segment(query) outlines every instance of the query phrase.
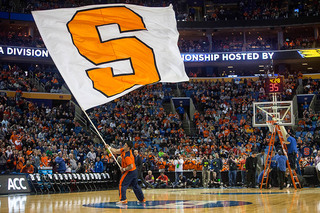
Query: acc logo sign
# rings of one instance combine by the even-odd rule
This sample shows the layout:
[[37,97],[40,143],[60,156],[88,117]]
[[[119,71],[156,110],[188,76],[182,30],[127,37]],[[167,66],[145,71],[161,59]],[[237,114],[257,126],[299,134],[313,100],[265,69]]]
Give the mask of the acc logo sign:
[[26,190],[27,188],[25,184],[23,182],[27,181],[24,179],[26,178],[8,178],[8,191],[13,190]]
[[[124,6],[115,6],[113,7],[99,8],[77,11],[71,20],[67,23],[67,27],[72,38],[73,43],[78,50],[79,54],[93,64],[94,67],[86,70],[88,76],[93,83],[93,87],[108,97],[116,95],[136,85],[144,85],[154,83],[160,81],[160,77],[156,63],[153,49],[135,36],[120,37],[103,41],[97,27],[115,24],[118,26],[120,34],[130,32],[147,30],[141,16]],[[96,66],[107,63],[120,61],[129,60],[133,73],[115,73],[112,67],[100,68]]]

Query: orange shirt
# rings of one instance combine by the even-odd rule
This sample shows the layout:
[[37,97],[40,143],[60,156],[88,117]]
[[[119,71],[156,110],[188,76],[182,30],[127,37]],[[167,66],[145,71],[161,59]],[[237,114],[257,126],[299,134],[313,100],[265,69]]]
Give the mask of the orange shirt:
[[10,139],[13,143],[20,138],[19,137],[18,135],[17,135],[11,135]]
[[189,163],[189,170],[193,170],[196,169],[196,162],[194,160],[190,160]]
[[34,173],[34,169],[33,165],[31,165],[28,167],[25,166],[27,165],[23,166],[23,168],[19,171],[22,173],[26,173],[30,174]]
[[135,160],[131,150],[130,150],[127,152],[125,152],[123,148],[120,149],[121,153],[121,159],[122,157],[121,163],[121,167],[125,168],[131,164],[133,164],[133,168],[127,171],[134,171],[136,168],[135,164]]
[[246,151],[246,152],[250,153],[248,152],[251,152],[252,146],[253,145],[249,143],[245,145]]
[[160,162],[157,162],[158,168],[161,169],[165,169],[166,163],[167,162],[161,161],[163,162],[158,161]]
[[41,157],[41,165],[45,167],[49,166],[48,165],[48,157],[47,156],[45,157]]
[[196,170],[198,171],[202,171],[202,166],[201,162],[198,162],[196,165]]
[[190,146],[185,146],[185,148],[186,152],[190,153],[192,150]]
[[256,136],[254,135],[252,135],[249,140],[249,142],[253,142],[256,141]]
[[228,136],[230,134],[230,130],[229,129],[225,129],[227,130],[224,130],[224,136]]
[[206,128],[203,132],[203,136],[206,137],[210,136],[209,135],[209,132]]
[[16,140],[14,143],[16,151],[17,150],[21,151],[22,149],[22,144],[21,140],[17,139],[19,140]]
[[54,84],[57,84],[58,82],[59,81],[55,78],[50,81]]
[[21,170],[23,168],[25,161],[26,160],[22,157],[20,157],[18,158],[17,167],[16,165],[17,170]]
[[189,165],[189,161],[191,160],[186,160],[185,162],[184,160],[183,166],[183,170],[190,170]]
[[302,139],[300,138],[297,139],[297,144],[302,144]]
[[135,142],[134,147],[135,149],[139,148],[139,143],[137,142]]
[[200,114],[199,112],[195,112],[194,114],[194,118],[197,119],[199,118]]
[[175,171],[175,167],[173,163],[169,163],[167,164],[168,166],[168,171]]
[[242,159],[240,162],[240,170],[242,171],[246,171],[245,165],[246,159]]
[[134,139],[136,142],[141,140],[140,136],[136,136]]
[[107,155],[102,155],[101,157],[101,161],[109,162],[109,156]]

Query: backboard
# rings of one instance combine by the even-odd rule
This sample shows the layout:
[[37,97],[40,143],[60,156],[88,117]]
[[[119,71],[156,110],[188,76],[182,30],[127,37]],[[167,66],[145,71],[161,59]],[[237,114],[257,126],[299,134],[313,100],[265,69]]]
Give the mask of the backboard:
[[277,102],[253,102],[253,117],[252,121],[253,127],[267,127],[267,121],[274,120],[275,120],[278,125],[283,126],[293,126],[295,121],[293,111],[293,102],[291,101],[281,101]]

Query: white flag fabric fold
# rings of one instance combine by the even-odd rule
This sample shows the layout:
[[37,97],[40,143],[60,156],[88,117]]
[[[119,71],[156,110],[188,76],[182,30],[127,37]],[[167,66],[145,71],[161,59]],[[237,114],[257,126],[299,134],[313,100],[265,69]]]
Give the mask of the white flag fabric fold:
[[180,82],[189,80],[185,72],[184,65],[177,45],[178,41],[178,34],[174,12],[171,5],[167,7],[146,7],[124,4],[113,4],[111,5],[98,5],[73,8],[38,11],[33,11],[32,14],[44,42],[54,62],[68,86],[82,108],[84,110],[109,102],[130,92],[144,85],[160,82]]

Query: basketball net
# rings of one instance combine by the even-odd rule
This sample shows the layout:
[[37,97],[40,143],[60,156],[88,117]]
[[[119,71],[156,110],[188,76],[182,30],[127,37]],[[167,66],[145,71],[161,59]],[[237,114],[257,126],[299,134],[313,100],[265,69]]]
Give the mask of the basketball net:
[[266,121],[268,127],[270,132],[272,133],[275,132],[275,125],[276,121],[274,120],[269,120],[271,121]]

